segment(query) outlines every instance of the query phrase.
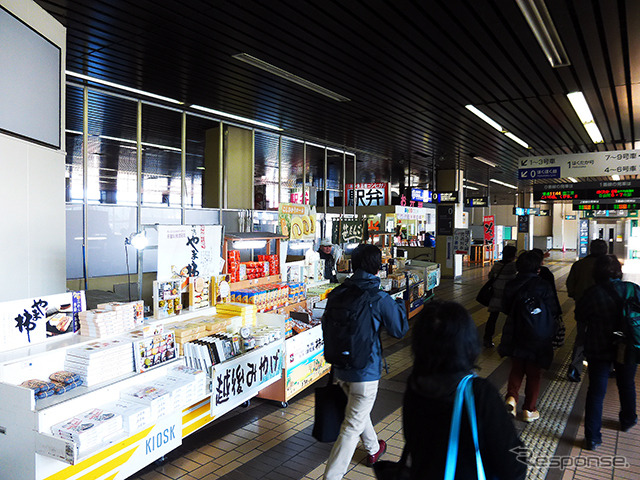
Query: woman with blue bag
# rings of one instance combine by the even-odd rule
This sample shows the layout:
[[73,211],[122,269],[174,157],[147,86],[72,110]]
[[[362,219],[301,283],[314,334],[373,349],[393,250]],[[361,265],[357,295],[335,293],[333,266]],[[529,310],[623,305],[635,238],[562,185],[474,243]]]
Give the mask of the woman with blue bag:
[[517,480],[525,478],[527,468],[525,451],[497,390],[488,380],[474,376],[472,370],[481,348],[476,327],[467,311],[458,303],[436,301],[427,305],[413,327],[412,347],[414,356],[414,366],[405,395],[403,409],[403,425],[406,442],[403,458],[407,460],[410,479],[502,479]]

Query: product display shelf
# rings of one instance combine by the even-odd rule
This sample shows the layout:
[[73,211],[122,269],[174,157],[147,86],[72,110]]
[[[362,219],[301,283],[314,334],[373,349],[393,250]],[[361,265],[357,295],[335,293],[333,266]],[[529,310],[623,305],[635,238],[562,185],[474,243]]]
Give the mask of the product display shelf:
[[281,379],[275,382],[270,386],[260,391],[259,398],[280,402],[282,407],[287,407],[289,400],[325,375],[330,371],[330,365],[325,362],[324,355],[322,328],[320,324],[285,340],[285,360]]

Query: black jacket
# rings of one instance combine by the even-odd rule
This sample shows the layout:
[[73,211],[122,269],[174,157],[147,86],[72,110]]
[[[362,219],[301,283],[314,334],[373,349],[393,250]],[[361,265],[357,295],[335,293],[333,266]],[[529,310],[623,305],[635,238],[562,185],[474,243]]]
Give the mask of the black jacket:
[[523,274],[519,273],[514,281],[507,284],[503,297],[502,312],[507,315],[498,351],[501,356],[507,356],[532,361],[542,368],[549,368],[553,359],[553,352],[552,337],[542,343],[533,344],[531,340],[518,334],[520,330],[517,325],[518,319],[512,312],[516,298],[522,288],[526,288],[528,296],[534,296],[544,303],[554,318],[560,314],[553,290],[548,281],[541,278],[536,273]]
[[[422,377],[410,376],[404,399],[403,412],[403,427],[411,464],[411,479],[433,479],[442,480],[444,476],[450,426],[453,409],[453,402],[458,381],[466,374],[461,373]],[[525,479],[527,465],[518,459],[518,452],[522,455],[522,451],[511,452],[510,449],[522,449],[522,443],[518,437],[512,421],[496,388],[486,379],[475,377],[472,384],[475,401],[480,451],[487,478],[515,480]],[[465,406],[461,424],[456,479],[476,479],[475,452]]]

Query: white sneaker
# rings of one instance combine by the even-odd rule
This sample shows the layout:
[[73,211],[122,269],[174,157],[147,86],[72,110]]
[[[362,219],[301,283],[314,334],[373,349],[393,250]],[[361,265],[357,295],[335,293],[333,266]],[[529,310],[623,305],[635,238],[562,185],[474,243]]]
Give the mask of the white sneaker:
[[523,421],[530,423],[540,418],[540,413],[536,410],[532,411],[524,410],[522,412]]
[[514,397],[511,396],[507,397],[507,398],[505,402],[507,411],[512,417],[516,417],[516,401]]

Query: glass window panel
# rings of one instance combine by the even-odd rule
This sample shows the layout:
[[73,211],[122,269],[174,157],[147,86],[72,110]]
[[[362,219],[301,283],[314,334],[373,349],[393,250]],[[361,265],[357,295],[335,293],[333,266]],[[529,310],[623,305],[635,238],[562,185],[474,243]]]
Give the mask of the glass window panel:
[[217,209],[206,209],[185,209],[185,225],[220,225],[220,211]]
[[87,170],[87,193],[89,203],[99,203],[134,205],[138,202],[136,196],[137,186],[136,133],[137,103],[133,101],[111,96],[103,93],[89,91],[88,111],[89,132]]
[[331,207],[336,206],[342,206],[343,202],[343,178],[344,174],[343,169],[343,153],[330,150],[327,153],[327,187],[328,201],[327,205]]
[[[394,190],[392,179],[392,167],[395,163],[385,159],[365,154],[358,154],[356,161],[356,173],[357,183],[389,183],[389,190],[397,195],[399,191],[399,181],[400,177],[397,177]],[[395,164],[398,171],[402,172],[402,167],[397,161]],[[386,200],[390,203],[390,198]]]
[[254,183],[255,187],[254,198],[255,208],[258,210],[273,210],[278,208],[279,204],[278,194],[279,186],[279,173],[278,160],[279,136],[260,132],[255,132],[255,152]]
[[303,164],[304,150],[303,143],[286,138],[282,138],[281,168],[281,199],[282,203],[290,203],[294,200],[298,200],[297,203],[302,203],[301,194],[297,198],[291,194],[302,191],[303,173]]
[[136,250],[130,245],[126,253],[124,240],[136,231],[136,207],[89,205],[87,216],[88,220],[87,225],[88,238],[86,251],[88,268],[88,277],[94,277],[127,274],[127,265],[125,259],[128,252],[129,270],[131,274],[137,273],[137,263]]
[[149,105],[143,105],[142,112],[142,204],[147,205],[172,207],[181,206],[181,138],[182,114],[176,111]]
[[[325,153],[325,149],[310,145],[307,145],[307,169],[306,188],[315,187],[315,191],[321,193],[324,189],[324,173]],[[317,193],[313,193],[313,198],[310,198],[310,202],[313,206],[317,204]]]
[[83,278],[83,259],[82,255],[83,233],[82,227],[83,223],[83,205],[66,205],[66,278],[69,279]]
[[207,131],[213,128],[219,128],[220,124],[218,121],[204,119],[198,116],[187,115],[187,135],[186,156],[185,179],[185,206],[190,207],[202,207],[203,203],[203,171],[205,167],[205,157],[206,135]]
[[83,114],[83,92],[81,88],[72,86],[67,86],[66,91],[66,162],[65,181],[66,185],[65,192],[66,202],[79,203],[83,203],[83,138],[82,134]]

